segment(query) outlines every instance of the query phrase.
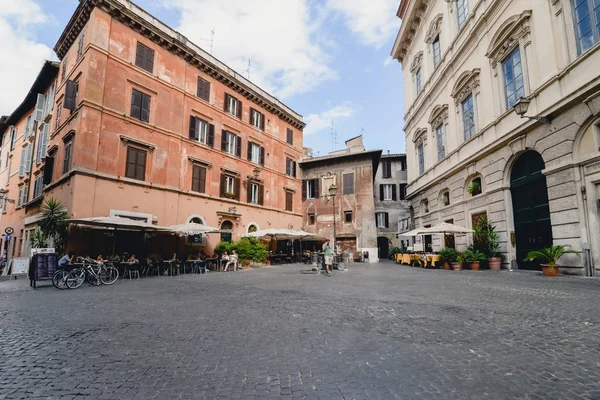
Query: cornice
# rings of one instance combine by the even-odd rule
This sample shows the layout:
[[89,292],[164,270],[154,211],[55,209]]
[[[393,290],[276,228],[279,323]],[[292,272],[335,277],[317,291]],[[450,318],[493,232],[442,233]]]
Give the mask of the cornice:
[[[276,99],[271,100],[250,86],[255,86],[250,82],[243,82],[245,79],[226,66],[227,71],[216,65],[217,61],[213,62],[190,46],[201,50],[182,35],[177,32],[177,37],[173,37],[152,23],[138,15],[131,9],[135,6],[127,0],[80,0],[80,4],[70,20],[54,48],[58,58],[62,60],[77,38],[83,28],[89,20],[92,10],[97,7],[110,14],[115,19],[174,54],[184,59],[192,65],[242,96],[288,123],[296,129],[302,130],[306,125],[301,119],[300,115],[296,116],[278,104]],[[122,3],[128,2],[129,8]]]

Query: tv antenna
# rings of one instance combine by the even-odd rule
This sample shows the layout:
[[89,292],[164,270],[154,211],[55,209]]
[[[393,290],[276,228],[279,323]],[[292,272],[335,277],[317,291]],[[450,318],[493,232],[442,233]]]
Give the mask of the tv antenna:
[[215,29],[213,28],[211,31],[211,38],[209,39],[200,38],[197,40],[199,40],[211,43],[210,44],[210,52],[211,56],[213,54],[214,44]]
[[332,151],[334,151],[336,150],[337,140],[337,131],[335,130],[333,118],[331,121],[331,132],[330,134],[332,138]]
[[248,59],[248,68],[244,71],[243,72],[247,74],[247,79],[250,80],[251,61],[251,59]]

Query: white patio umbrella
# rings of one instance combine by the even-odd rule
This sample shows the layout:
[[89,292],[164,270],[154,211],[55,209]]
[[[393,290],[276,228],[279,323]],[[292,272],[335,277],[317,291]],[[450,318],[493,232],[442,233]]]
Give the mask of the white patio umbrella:
[[160,231],[165,229],[159,226],[153,225],[143,221],[120,217],[114,216],[109,216],[107,217],[93,217],[69,219],[67,222],[75,225],[94,226],[116,228],[121,228],[134,229]]
[[287,229],[281,229],[272,228],[268,229],[252,232],[248,233],[241,237],[247,237],[264,238],[284,240],[290,239],[299,238],[298,231]]
[[471,229],[456,225],[448,223],[441,223],[434,226],[428,228],[424,228],[422,234],[465,234],[471,233],[475,232]]
[[164,227],[164,229],[170,232],[179,236],[192,236],[202,234],[213,233],[221,231],[217,228],[206,225],[191,222],[182,224]]

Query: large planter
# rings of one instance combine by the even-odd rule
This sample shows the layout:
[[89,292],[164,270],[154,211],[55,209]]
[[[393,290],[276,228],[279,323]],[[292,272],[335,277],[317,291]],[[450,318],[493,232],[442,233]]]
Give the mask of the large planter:
[[557,265],[553,266],[555,267],[550,266],[547,264],[541,264],[542,270],[543,275],[546,276],[555,277],[559,275],[559,266]]
[[470,269],[474,271],[479,271],[480,269],[480,262],[478,261],[474,262],[472,262],[470,266]]
[[462,263],[458,262],[452,262],[451,265],[453,270],[458,271],[462,270]]
[[448,262],[444,262],[442,267],[443,267],[444,270],[450,270],[451,268],[449,263]]
[[501,258],[495,257],[488,259],[488,261],[490,270],[500,270],[501,268]]

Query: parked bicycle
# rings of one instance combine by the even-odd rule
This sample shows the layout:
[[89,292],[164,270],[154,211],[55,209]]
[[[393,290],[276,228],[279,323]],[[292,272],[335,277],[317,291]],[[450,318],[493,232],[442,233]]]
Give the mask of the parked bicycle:
[[[346,269],[346,263],[342,261],[342,257],[337,255],[333,257],[332,269],[336,269],[340,271],[342,271]],[[318,265],[321,269],[325,269],[322,266],[324,262],[324,254],[320,253],[319,252],[318,259]]]
[[73,269],[66,278],[66,286],[71,289],[75,289],[81,286],[86,279],[91,285],[98,286],[102,284],[109,285],[113,284],[118,280],[119,274],[118,269],[111,265],[98,262],[92,259],[86,258],[81,266],[78,266]]

